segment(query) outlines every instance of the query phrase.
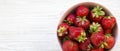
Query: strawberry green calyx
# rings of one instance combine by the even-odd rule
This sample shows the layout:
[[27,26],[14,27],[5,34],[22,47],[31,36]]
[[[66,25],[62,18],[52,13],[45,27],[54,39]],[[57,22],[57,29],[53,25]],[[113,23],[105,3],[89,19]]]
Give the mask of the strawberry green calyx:
[[108,46],[108,45],[105,41],[104,44],[103,42],[104,46]]
[[79,42],[85,43],[83,42],[87,39],[86,34],[85,32],[81,33],[80,37],[79,35],[77,39],[78,41]]
[[100,48],[106,48],[104,47],[109,45],[105,42],[103,42],[100,46]]
[[81,17],[77,16],[77,20],[78,18],[77,22],[80,22],[81,21],[83,25],[86,20],[86,16]]
[[90,44],[89,43],[87,51],[88,51],[92,50],[90,49],[94,47]]
[[101,43],[100,48],[105,48],[104,44],[102,44]]
[[110,34],[105,34],[105,37],[108,38],[112,35]]
[[[105,48],[105,46],[108,46],[107,42],[103,41],[105,42],[102,42],[100,46],[101,48]],[[110,34],[105,34],[106,39],[110,37],[112,35]]]
[[64,20],[64,22],[70,25],[72,25],[74,23],[70,21]]
[[92,12],[94,13],[93,16],[93,17],[97,17],[98,18],[100,16],[104,16],[105,14],[105,13],[100,6],[97,6],[93,8]]
[[100,48],[106,48],[104,47],[109,45],[107,43],[103,41],[100,45]]
[[106,18],[111,19],[112,16],[106,16]]
[[[62,36],[64,33],[63,33],[66,29],[64,26],[62,27],[60,27],[57,32],[59,33],[58,36]],[[68,33],[66,32],[65,32],[66,35]]]
[[[105,38],[108,39],[111,35],[112,34],[105,34]],[[104,47],[105,46],[108,46],[107,42],[103,42]]]
[[93,22],[91,26],[90,24],[90,32],[93,32],[91,33],[96,32],[101,31],[97,28],[99,28],[100,24],[96,23]]

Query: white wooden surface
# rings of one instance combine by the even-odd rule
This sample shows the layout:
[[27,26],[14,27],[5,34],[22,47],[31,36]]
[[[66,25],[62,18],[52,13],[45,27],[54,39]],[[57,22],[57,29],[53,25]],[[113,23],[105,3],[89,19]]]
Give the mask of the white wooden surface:
[[[59,20],[66,10],[72,6],[78,3],[85,2],[85,1],[89,1],[96,2],[103,5],[109,9],[117,19],[118,27],[120,24],[120,1],[118,0],[114,1],[106,0],[74,0],[0,0],[0,51],[61,51],[61,49],[57,40],[56,33],[57,23],[58,25]],[[118,40],[120,36],[118,33],[117,43],[115,45],[114,49],[111,51],[120,51],[120,40]],[[119,33],[119,30],[118,31]]]

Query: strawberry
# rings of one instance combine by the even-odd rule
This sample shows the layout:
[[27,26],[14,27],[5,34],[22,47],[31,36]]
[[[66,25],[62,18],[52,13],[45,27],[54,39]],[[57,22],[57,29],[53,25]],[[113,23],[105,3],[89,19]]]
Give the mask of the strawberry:
[[65,23],[61,23],[58,28],[57,33],[59,37],[63,37],[68,34],[69,25]]
[[104,51],[104,48],[95,48],[90,51]]
[[110,49],[114,46],[115,42],[115,41],[114,37],[109,34],[107,34],[105,35],[106,39],[104,44],[106,49]]
[[94,7],[90,13],[90,18],[89,19],[93,22],[99,22],[100,23],[105,14],[105,13],[100,6],[95,6],[97,7]]
[[65,41],[62,45],[62,50],[65,51],[79,51],[79,48],[77,43],[70,40]]
[[101,45],[105,39],[105,38],[104,34],[97,32],[96,32],[92,34],[90,38],[91,41],[94,46],[99,47],[104,45]]
[[66,19],[66,22],[71,25],[72,24],[74,23],[76,18],[75,15],[71,13],[71,14],[68,15]]
[[70,32],[69,36],[70,38],[75,40],[79,42],[83,42],[87,39],[86,36],[85,30],[81,27],[75,27],[71,26],[69,29],[69,34]]
[[98,32],[102,34],[104,33],[102,26],[98,23],[93,22],[90,26],[90,31],[88,32],[92,33],[90,34]]
[[75,26],[82,27],[86,30],[87,29],[89,28],[90,24],[89,20],[86,19],[86,17],[77,17],[75,22]]
[[81,42],[79,46],[81,50],[86,51],[90,51],[90,50],[92,46],[89,39],[87,39],[83,42]]
[[103,28],[105,31],[105,33],[109,34],[109,32],[110,34],[113,27],[114,27],[116,23],[116,19],[114,17],[110,16],[106,17],[104,17],[101,23]]
[[89,11],[88,7],[87,7],[83,5],[82,5],[78,7],[76,11],[76,15],[82,17],[87,16],[89,12]]

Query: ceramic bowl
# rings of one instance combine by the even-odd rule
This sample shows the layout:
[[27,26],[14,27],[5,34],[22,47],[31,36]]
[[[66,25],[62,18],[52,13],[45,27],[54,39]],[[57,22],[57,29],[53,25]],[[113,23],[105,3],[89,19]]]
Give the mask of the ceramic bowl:
[[[59,24],[62,23],[65,18],[67,15],[70,14],[71,12],[74,12],[76,8],[81,5],[84,5],[90,8],[91,9],[96,6],[99,5],[100,7],[102,7],[106,14],[106,17],[108,14],[109,16],[113,16],[111,12],[108,10],[109,8],[108,9],[103,6],[103,5],[97,3],[94,3],[94,2],[83,2],[83,3],[79,3],[71,7],[71,8],[68,9],[67,11],[61,16],[61,19],[60,18]],[[115,43],[116,43],[116,37],[117,37],[118,28],[117,30],[118,26],[117,26],[117,22],[114,28],[113,28],[112,33],[115,38]],[[58,38],[58,41],[59,41],[60,45],[61,45],[60,39]],[[109,49],[110,51],[112,51],[113,48]],[[57,36],[58,37],[58,36]],[[113,46],[114,47],[114,46]]]

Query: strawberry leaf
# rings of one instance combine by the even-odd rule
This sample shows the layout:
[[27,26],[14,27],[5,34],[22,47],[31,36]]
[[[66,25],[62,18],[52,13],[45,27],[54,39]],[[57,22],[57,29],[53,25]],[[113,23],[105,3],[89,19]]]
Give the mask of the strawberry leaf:
[[86,16],[80,17],[78,15],[77,20],[77,22],[80,22],[81,20],[82,24],[84,24],[86,20]]
[[64,27],[61,27],[56,31],[59,32],[58,36],[62,36],[64,31],[67,29],[63,26]]
[[106,42],[102,43],[106,46],[108,46],[108,44]]
[[102,45],[101,43],[100,48],[104,48],[105,47],[103,43]]
[[89,43],[87,51],[90,51],[91,47],[92,48],[94,47],[90,44]]
[[105,34],[105,37],[108,38],[112,35],[110,34]]
[[79,41],[77,42],[81,42],[84,43],[84,42],[87,38],[86,37],[86,33],[84,32],[80,34],[82,35],[80,36],[79,36],[77,40]]
[[101,31],[97,28],[99,28],[100,24],[96,23],[93,22],[91,26],[90,24],[90,32],[93,32],[91,33],[96,32]]
[[99,18],[97,17],[105,15],[105,13],[100,6],[97,6],[93,8],[92,12],[94,13],[93,16],[94,17]]

